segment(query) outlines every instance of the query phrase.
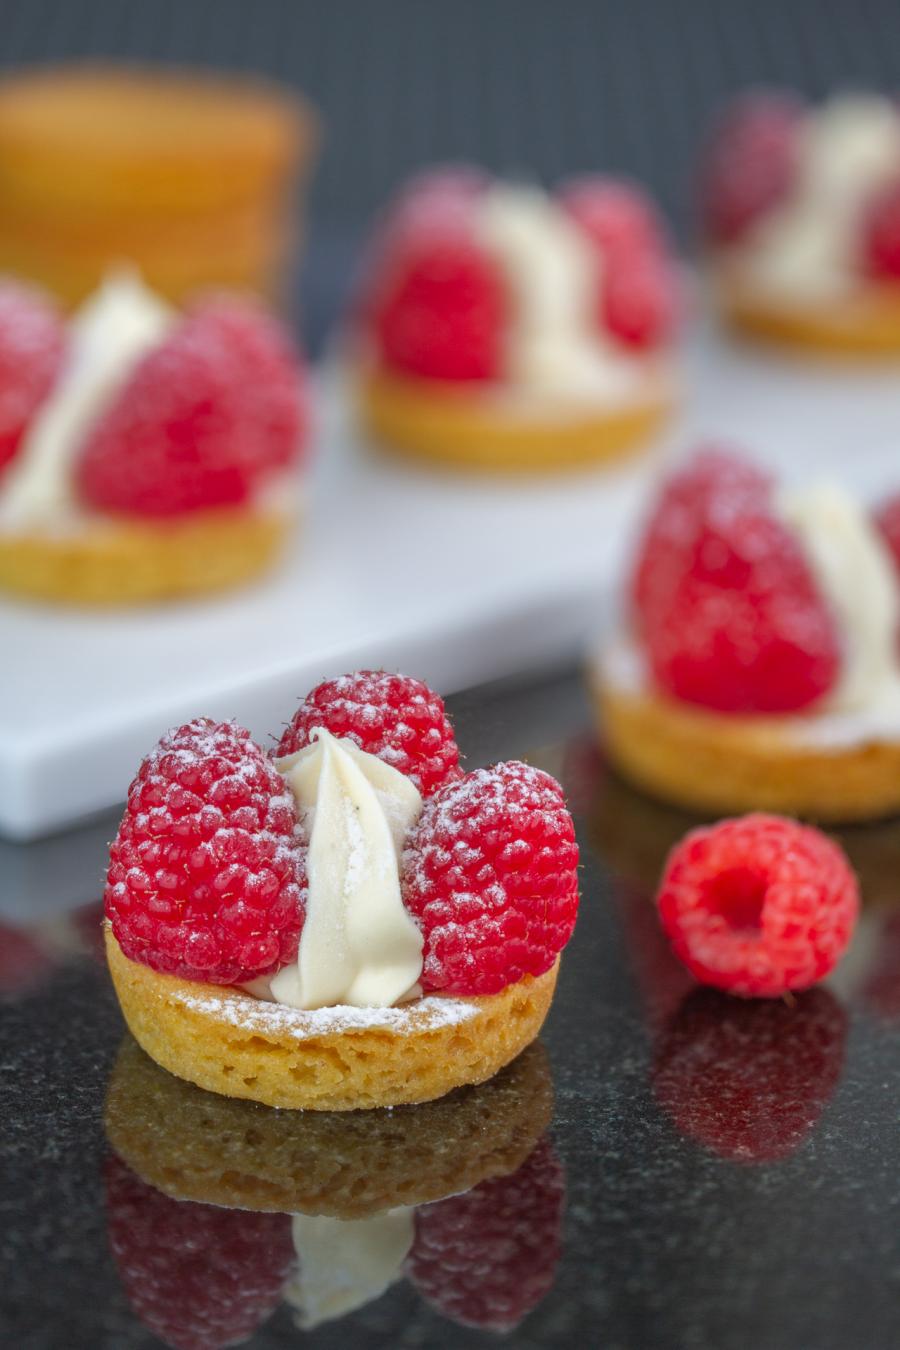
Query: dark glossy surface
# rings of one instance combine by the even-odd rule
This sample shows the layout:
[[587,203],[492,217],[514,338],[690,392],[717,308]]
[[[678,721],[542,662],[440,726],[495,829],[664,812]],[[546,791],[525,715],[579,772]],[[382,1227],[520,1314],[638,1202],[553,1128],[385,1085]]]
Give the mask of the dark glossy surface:
[[[466,1307],[491,1308],[490,1264],[505,1291],[553,1287],[504,1339],[515,1347],[603,1346],[608,1350],[890,1350],[900,1337],[900,825],[854,831],[845,840],[863,880],[867,908],[854,946],[830,987],[801,997],[793,1007],[744,1005],[693,991],[659,941],[648,897],[666,849],[691,821],[646,802],[611,780],[593,751],[583,693],[574,676],[523,687],[493,687],[450,701],[469,763],[525,754],[565,779],[576,816],[584,860],[582,910],[545,1035],[556,1102],[550,1137],[566,1176],[559,1265],[553,1273],[560,1174],[543,1155],[544,1203],[535,1211],[521,1187],[499,1192],[515,1242],[495,1241],[461,1280]],[[162,1344],[132,1310],[107,1233],[107,1187],[120,1263],[127,1274],[141,1214],[165,1249],[170,1232],[192,1233],[186,1206],[140,1185],[130,1210],[110,1169],[103,1105],[124,1031],[97,947],[97,911],[77,908],[98,891],[110,821],[66,840],[1,854],[0,1079],[2,1131],[0,1345],[25,1349],[125,1350]],[[118,1127],[148,1169],[176,1161],[202,1189],[200,1161],[234,1145],[235,1117],[216,1099],[191,1098],[153,1067],[129,1080],[127,1054],[113,1080]],[[299,1330],[282,1302],[248,1343],[260,1347],[470,1347],[497,1344],[497,1333],[466,1328],[438,1311],[404,1278],[374,1303],[310,1333]],[[504,1144],[511,1098],[495,1088],[477,1102],[483,1121],[474,1132],[466,1124],[472,1101],[449,1102],[431,1122],[409,1113],[395,1127],[411,1152],[381,1166],[417,1171],[423,1129],[452,1144],[464,1185],[480,1150]],[[272,1128],[306,1163],[306,1185],[343,1137],[259,1114],[248,1106],[246,1171],[253,1185],[253,1150]],[[547,1090],[526,1074],[512,1095],[514,1128],[540,1132]],[[371,1185],[373,1149],[385,1118],[355,1134],[358,1163]],[[131,1292],[146,1298],[151,1276],[130,1264]],[[511,1276],[509,1246],[529,1251],[519,1262]],[[220,1210],[213,1221],[227,1229],[236,1214]],[[286,1219],[269,1216],[284,1239]]]

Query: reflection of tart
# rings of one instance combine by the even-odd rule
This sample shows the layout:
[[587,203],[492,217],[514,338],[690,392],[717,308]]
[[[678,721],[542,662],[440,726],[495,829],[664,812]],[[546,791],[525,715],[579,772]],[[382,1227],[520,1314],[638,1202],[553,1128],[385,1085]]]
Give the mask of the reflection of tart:
[[0,383],[10,405],[24,385],[29,406],[0,453],[0,586],[23,595],[81,603],[110,603],[149,600],[224,588],[247,580],[268,565],[284,542],[296,509],[287,476],[300,454],[306,421],[301,369],[288,337],[274,321],[246,301],[212,297],[180,319],[128,273],[111,278],[65,330],[42,300],[10,286],[0,293]]
[[676,288],[662,230],[651,204],[634,188],[605,179],[584,179],[551,196],[536,189],[492,183],[473,170],[433,171],[409,187],[384,222],[374,248],[355,333],[356,378],[363,422],[379,441],[410,456],[462,468],[504,471],[552,470],[613,459],[647,441],[668,416],[675,395],[670,358]]
[[592,662],[591,675],[604,742],[614,763],[637,785],[687,808],[718,813],[765,809],[835,821],[867,820],[900,810],[900,679],[896,650],[900,594],[890,543],[890,513],[881,518],[888,540],[855,502],[831,486],[779,493],[767,475],[732,456],[712,452],[700,456],[672,478],[652,516],[639,551],[631,587],[631,622]]
[[[552,1282],[558,1258],[563,1194],[563,1173],[544,1134],[552,1110],[552,1088],[545,1053],[535,1045],[488,1084],[459,1090],[440,1102],[376,1112],[300,1115],[213,1096],[167,1075],[127,1039],[113,1070],[105,1111],[106,1133],[116,1155],[107,1164],[107,1202],[111,1244],[134,1308],[148,1325],[176,1345],[187,1341],[206,1323],[209,1346],[231,1344],[238,1327],[228,1324],[228,1308],[245,1336],[283,1299],[293,1305],[299,1324],[308,1329],[362,1307],[405,1275],[441,1313],[471,1325],[509,1330],[544,1296]],[[209,1268],[213,1287],[196,1285],[189,1272]]]
[[712,145],[707,167],[704,204],[716,290],[724,312],[737,328],[755,336],[811,350],[865,356],[900,352],[900,113],[892,99],[844,95],[810,111],[793,97],[759,94],[743,97],[724,120]]
[[514,761],[462,775],[454,735],[439,698],[418,681],[377,672],[363,672],[321,684],[306,697],[284,734],[273,762],[238,726],[200,719],[166,735],[136,775],[111,857],[106,892],[108,960],[123,1010],[136,1040],[165,1068],[207,1089],[278,1106],[341,1110],[432,1100],[463,1084],[485,1081],[535,1038],[550,1006],[561,951],[574,926],[578,898],[574,830],[558,784],[542,771]]
[[249,81],[98,65],[62,67],[30,72],[0,82],[0,169],[4,186],[0,217],[0,269],[46,285],[66,306],[80,303],[94,290],[112,262],[132,258],[156,291],[179,303],[200,287],[221,286],[255,290],[271,296],[282,279],[292,236],[296,176],[306,171],[315,142],[313,115],[294,94]]

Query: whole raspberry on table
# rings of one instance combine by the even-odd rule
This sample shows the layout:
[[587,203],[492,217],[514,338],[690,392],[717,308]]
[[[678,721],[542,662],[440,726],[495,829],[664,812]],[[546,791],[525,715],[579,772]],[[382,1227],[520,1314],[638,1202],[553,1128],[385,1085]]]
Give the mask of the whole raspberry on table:
[[847,947],[857,919],[859,900],[857,881],[841,849],[818,830],[775,815],[753,814],[689,832],[670,854],[656,899],[660,920],[677,956],[700,982],[745,997],[775,997],[813,985],[833,969]]
[[774,513],[769,480],[761,472],[729,455],[703,454],[677,474],[664,491],[642,539],[637,555],[632,590],[636,624],[656,684],[677,699],[726,713],[784,713],[804,709],[828,692],[840,673],[840,645],[836,622],[819,590],[798,538]]
[[218,299],[196,308],[181,320],[173,332],[140,361],[111,405],[90,430],[75,470],[78,490],[85,504],[98,510],[153,517],[166,517],[199,510],[246,504],[274,471],[285,467],[299,452],[307,418],[301,388],[302,371],[287,334],[258,308],[234,300]]
[[281,1301],[282,1289],[295,1260],[290,1215],[252,1212],[172,1199],[144,1182],[115,1155],[110,1155],[105,1166],[108,1239],[129,1303],[146,1327],[174,1350],[219,1350],[248,1338]]
[[848,1021],[841,1005],[826,988],[803,991],[790,1005],[782,1001],[750,1002],[731,999],[717,990],[701,989],[689,994],[661,1033],[655,1050],[652,1078],[653,1093],[681,1133],[723,1157],[738,1162],[770,1162],[789,1156],[806,1138],[819,1119],[841,1077]]
[[704,168],[701,185],[701,207],[705,227],[713,242],[725,245],[737,242],[752,224],[783,201],[792,189],[797,173],[798,133],[804,110],[802,102],[794,96],[781,93],[758,92],[740,96],[727,111],[714,136]]
[[407,676],[380,671],[364,670],[322,682],[306,696],[283,734],[276,750],[277,757],[285,757],[310,745],[310,733],[320,726],[337,737],[350,739],[364,751],[378,757],[411,779],[426,798],[459,775],[459,753],[452,727],[446,715],[443,700],[423,682]]
[[50,301],[31,288],[4,279],[0,286],[0,471],[14,458],[30,422],[50,392],[64,360],[65,337],[62,319]]
[[461,995],[492,995],[526,975],[537,976],[549,969],[573,932],[578,905],[577,850],[574,827],[559,784],[545,772],[516,761],[477,770],[446,786],[427,800],[421,816],[410,835],[400,864],[404,904],[420,925],[424,938],[422,988]]
[[671,336],[677,314],[678,296],[673,269],[668,260],[664,227],[650,199],[636,186],[600,177],[578,179],[564,188],[559,197],[562,205],[596,247],[600,256],[600,284],[597,306],[599,324],[627,346],[643,350],[659,345]]
[[892,282],[900,282],[900,180],[878,193],[868,205],[862,217],[860,252],[863,269],[871,278]]
[[415,377],[458,382],[479,382],[497,378],[501,368],[503,330],[507,308],[504,282],[497,263],[479,244],[466,202],[430,198],[408,207],[397,229],[386,238],[379,251],[371,291],[363,302],[382,362],[387,368]]
[[125,813],[111,848],[104,907],[123,954],[152,968],[190,980],[234,985],[273,973],[296,956],[306,901],[305,854],[295,835],[297,822],[293,798],[270,760],[237,724],[198,719],[166,734],[144,761],[130,787]]
[[415,1240],[406,1266],[409,1278],[423,1296],[446,1317],[464,1325],[500,1332],[514,1329],[551,1289],[560,1255],[565,1189],[564,1172],[548,1138],[544,1138],[515,1173],[482,1182],[469,1192],[418,1208],[415,1217]]

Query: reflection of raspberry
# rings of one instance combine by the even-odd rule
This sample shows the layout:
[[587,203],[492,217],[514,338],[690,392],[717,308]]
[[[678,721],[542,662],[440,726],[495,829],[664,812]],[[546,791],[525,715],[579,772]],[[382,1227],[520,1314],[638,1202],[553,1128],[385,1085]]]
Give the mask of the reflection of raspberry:
[[763,1162],[784,1158],[796,1149],[816,1123],[840,1079],[846,1033],[846,1015],[830,991],[820,988],[800,994],[790,1005],[783,1002],[751,1003],[735,1000],[711,989],[691,992],[662,1033],[655,1054],[652,1079],[655,1095],[681,1133],[732,1161]]
[[545,772],[515,761],[470,773],[429,798],[402,857],[403,902],[419,923],[425,939],[423,987],[464,995],[493,994],[526,975],[536,976],[548,970],[572,933],[578,905],[577,850],[572,820],[559,785]]
[[817,587],[798,538],[774,515],[764,479],[755,471],[721,455],[697,457],[665,490],[641,545],[634,585],[638,623],[656,684],[678,699],[720,711],[740,713],[776,713],[803,709],[827,692],[838,675],[840,656],[836,623]]
[[877,952],[873,958],[872,967],[863,986],[862,997],[866,1006],[886,1021],[900,1021],[900,912],[893,912],[884,916],[872,916],[872,923],[878,923],[878,943]]
[[104,906],[124,955],[158,970],[193,980],[233,985],[274,973],[296,955],[302,925],[305,879],[302,853],[295,841],[296,816],[292,797],[269,759],[236,724],[199,719],[167,734],[143,763],[130,788],[125,814],[111,850]]
[[0,285],[0,472],[16,453],[29,422],[49,392],[62,363],[64,348],[64,332],[61,320],[49,301],[30,288],[5,280]]
[[424,796],[429,796],[441,786],[458,777],[458,747],[441,698],[418,679],[382,671],[361,671],[321,683],[306,696],[282,737],[276,753],[285,757],[307,746],[312,730],[320,726],[337,737],[350,739],[363,750],[378,757],[413,780]]
[[248,1338],[277,1305],[294,1258],[290,1215],[233,1210],[187,1201],[175,1201],[142,1181],[115,1155],[108,1157],[105,1170],[109,1242],[129,1301],[142,1322],[174,1350],[217,1350]]
[[781,817],[755,814],[691,831],[670,855],[657,897],[660,919],[676,954],[699,981],[747,997],[774,997],[813,985],[833,969],[847,945],[856,922],[859,900],[856,879],[841,849],[819,831]]
[[78,485],[86,504],[104,511],[162,517],[203,509],[240,505],[247,502],[272,470],[285,466],[296,454],[305,419],[300,392],[301,373],[287,335],[259,310],[225,299],[210,302],[187,315],[169,337],[140,361],[117,398],[89,433],[78,468]]
[[790,192],[796,173],[797,133],[803,108],[796,98],[782,94],[754,93],[737,99],[719,127],[707,161],[702,189],[702,206],[707,229],[714,242],[725,244],[736,242],[756,220],[779,203]]
[[456,1322],[486,1330],[507,1331],[517,1326],[551,1289],[558,1263],[565,1188],[564,1173],[549,1140],[544,1138],[515,1174],[485,1181],[466,1193],[417,1209],[415,1221],[415,1239],[406,1270],[420,1293],[444,1315]]

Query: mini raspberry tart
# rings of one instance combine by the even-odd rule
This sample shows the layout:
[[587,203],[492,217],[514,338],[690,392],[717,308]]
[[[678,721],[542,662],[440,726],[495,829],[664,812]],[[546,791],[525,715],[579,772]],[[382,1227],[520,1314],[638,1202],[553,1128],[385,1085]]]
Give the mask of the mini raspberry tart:
[[701,452],[671,477],[648,521],[637,551],[623,621],[589,663],[600,728],[610,759],[634,784],[681,806],[718,813],[769,809],[834,822],[872,820],[900,811],[900,678],[897,637],[900,620],[900,581],[891,542],[896,510],[890,502],[875,517],[835,485],[780,489],[766,473],[730,452]]
[[385,216],[373,245],[353,327],[351,347],[362,422],[379,442],[416,458],[467,469],[493,471],[549,471],[612,459],[647,442],[670,414],[676,391],[672,350],[680,302],[675,270],[655,207],[638,188],[609,178],[583,178],[562,186],[553,196],[535,188],[495,182],[473,169],[437,169],[412,182]]
[[307,1331],[356,1311],[405,1278],[423,1299],[455,1323],[499,1330],[515,1327],[550,1290],[558,1263],[565,1188],[564,1174],[546,1133],[553,1106],[552,1082],[543,1048],[534,1044],[492,1080],[425,1105],[350,1114],[278,1112],[257,1104],[214,1096],[161,1071],[128,1037],[114,1066],[105,1109],[106,1134],[113,1151],[105,1166],[108,1227],[113,1254],[132,1307],[144,1323],[174,1345],[224,1345],[252,1332],[281,1302],[291,1309],[297,1325]]
[[213,295],[179,315],[141,285],[133,273],[114,274],[66,326],[45,299],[7,283],[0,284],[0,588],[36,598],[91,604],[139,602],[226,588],[250,578],[271,564],[296,518],[296,473],[307,429],[303,369],[286,331],[252,301]]
[[741,96],[726,113],[712,139],[704,171],[702,211],[715,288],[724,314],[735,327],[751,335],[813,351],[869,357],[900,353],[900,110],[893,99],[871,95],[841,95],[814,109],[792,95],[758,92]]
[[440,698],[418,680],[374,670],[325,681],[305,698],[270,757],[237,724],[198,719],[167,734],[140,766],[112,849],[105,893],[107,955],[124,1016],[137,1041],[162,1067],[209,1090],[281,1107],[342,1110],[431,1100],[462,1084],[485,1081],[536,1037],[550,1006],[561,952],[574,928],[578,901],[577,844],[561,788],[548,774],[516,761],[462,774],[455,738]]

